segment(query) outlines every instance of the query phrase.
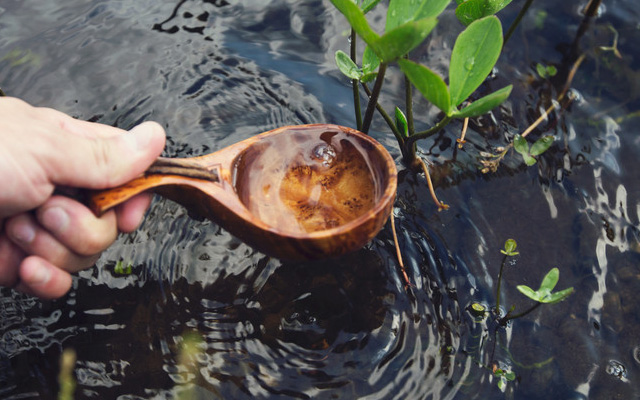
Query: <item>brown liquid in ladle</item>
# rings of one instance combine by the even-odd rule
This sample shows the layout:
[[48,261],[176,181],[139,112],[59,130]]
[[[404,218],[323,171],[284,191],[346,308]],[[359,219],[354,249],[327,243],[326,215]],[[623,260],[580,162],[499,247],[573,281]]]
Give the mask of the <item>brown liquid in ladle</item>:
[[152,190],[183,205],[191,211],[213,220],[242,240],[265,253],[279,258],[295,260],[324,258],[343,254],[359,249],[375,236],[387,220],[394,200],[397,180],[395,164],[386,150],[371,138],[350,128],[321,124],[283,127],[261,134],[205,156],[183,159],[160,158],[140,177],[120,187],[99,192],[92,195],[89,202],[95,213],[99,214],[145,190]]

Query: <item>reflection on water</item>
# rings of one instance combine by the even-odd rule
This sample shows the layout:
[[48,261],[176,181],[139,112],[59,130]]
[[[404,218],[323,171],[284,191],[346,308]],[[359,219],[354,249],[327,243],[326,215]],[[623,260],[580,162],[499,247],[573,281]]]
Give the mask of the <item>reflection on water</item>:
[[[574,4],[536,3],[509,44],[496,73],[480,90],[486,92],[515,81],[513,98],[497,111],[472,121],[464,150],[457,149],[454,139],[461,127],[455,123],[419,149],[430,159],[440,195],[452,208],[439,214],[430,202],[423,177],[404,171],[400,174],[395,216],[409,287],[398,265],[389,226],[365,249],[341,259],[301,264],[284,264],[256,252],[210,222],[191,219],[180,206],[157,199],[140,229],[106,251],[96,268],[80,273],[70,294],[59,301],[41,302],[2,288],[0,300],[0,398],[56,398],[59,355],[67,347],[78,352],[76,398],[272,398],[420,399],[433,398],[637,398],[640,391],[640,315],[635,297],[640,290],[639,172],[635,167],[639,143],[633,111],[638,109],[637,11],[632,1],[610,3],[600,19],[592,21],[576,47],[575,38],[582,20]],[[188,156],[206,153],[278,126],[320,122],[352,125],[351,89],[335,71],[332,53],[347,46],[341,18],[322,1],[168,1],[10,2],[0,5],[0,87],[35,104],[52,106],[78,117],[128,128],[145,119],[157,119],[169,132],[166,156]],[[494,334],[494,321],[477,320],[465,310],[475,301],[493,307],[501,247],[507,238],[517,239],[521,255],[506,267],[503,285],[503,305],[524,309],[530,305],[516,290],[518,283],[535,287],[551,266],[561,268],[559,288],[574,286],[577,292],[561,304],[542,308]],[[481,152],[492,152],[533,121],[561,88],[579,49],[590,52],[572,84],[579,98],[564,110],[553,112],[531,138],[552,133],[557,141],[534,167],[525,168],[517,157],[508,156],[495,174],[483,175],[478,169]],[[447,11],[424,58],[442,67],[458,25]],[[502,394],[489,368],[492,361],[518,374]],[[387,109],[404,97],[392,70],[381,102]],[[596,49],[611,43],[609,23],[617,29],[622,60]],[[559,75],[553,79],[538,79],[532,65],[558,65]],[[433,122],[432,109],[417,103],[418,125]],[[392,138],[375,131],[376,137],[399,157]],[[505,21],[513,21],[521,1],[503,11]],[[193,337],[195,352],[185,356],[183,348]],[[132,266],[132,274],[121,274],[117,262]]]

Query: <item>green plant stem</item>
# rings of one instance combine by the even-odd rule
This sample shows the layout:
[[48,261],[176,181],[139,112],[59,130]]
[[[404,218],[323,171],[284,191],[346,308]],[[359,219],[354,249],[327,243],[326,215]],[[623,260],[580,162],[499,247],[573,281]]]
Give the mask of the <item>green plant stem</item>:
[[496,296],[496,311],[499,315],[500,311],[500,306],[501,288],[501,284],[504,267],[508,256],[504,255],[501,265],[498,277]]
[[536,309],[541,305],[544,304],[539,302],[534,305],[525,311],[524,312],[513,315],[508,314],[499,320],[500,325],[504,325],[509,321],[515,319],[520,318],[530,313]]
[[504,38],[503,47],[503,49],[509,39],[512,35],[533,2],[533,0],[527,0],[525,4],[524,4],[516,18],[510,27]]
[[378,98],[380,94],[387,66],[387,63],[381,63],[378,70],[378,74],[367,106],[364,117],[363,124],[361,131],[367,135],[372,121],[374,112],[376,108]]
[[[376,102],[376,108],[387,124],[396,138],[398,142],[399,146],[402,146],[404,139],[393,120],[380,104]],[[362,83],[363,88],[367,96],[371,97],[371,90],[367,87],[365,83]]]
[[401,149],[403,156],[404,160],[411,166],[416,158],[416,147],[415,145],[418,140],[430,137],[438,132],[451,121],[451,117],[446,116],[434,126],[427,130],[420,132],[414,134],[405,139]]
[[[355,114],[357,130],[362,130],[362,118],[360,101],[359,88],[359,82],[357,79],[353,79],[352,82],[353,93]],[[350,57],[353,62],[356,63],[356,33],[354,29],[352,29],[350,39]]]
[[408,132],[408,136],[412,136],[415,132],[412,105],[412,85],[407,76],[405,74],[405,103],[406,113]]

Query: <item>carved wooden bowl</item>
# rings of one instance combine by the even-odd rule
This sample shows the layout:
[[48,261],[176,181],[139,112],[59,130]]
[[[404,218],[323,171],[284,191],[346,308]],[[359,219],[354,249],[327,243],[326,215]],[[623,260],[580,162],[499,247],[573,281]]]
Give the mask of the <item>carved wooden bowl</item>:
[[249,245],[271,256],[288,260],[311,260],[337,256],[360,249],[377,234],[387,221],[394,202],[397,183],[397,171],[392,158],[383,146],[365,134],[346,127],[326,124],[281,127],[255,136],[208,155],[182,159],[159,158],[143,175],[120,187],[93,193],[89,200],[89,206],[98,215],[140,193],[149,190],[179,203],[190,211],[212,220]]

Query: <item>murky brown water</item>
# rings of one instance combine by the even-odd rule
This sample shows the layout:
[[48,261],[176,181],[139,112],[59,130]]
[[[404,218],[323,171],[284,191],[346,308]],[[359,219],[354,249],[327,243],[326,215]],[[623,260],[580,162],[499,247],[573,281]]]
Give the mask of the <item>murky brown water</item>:
[[365,148],[355,139],[340,131],[317,132],[305,130],[290,132],[261,140],[259,146],[244,153],[236,166],[236,188],[241,200],[253,214],[269,225],[291,234],[315,232],[338,227],[355,219],[373,208],[382,191],[376,183],[370,157]]

